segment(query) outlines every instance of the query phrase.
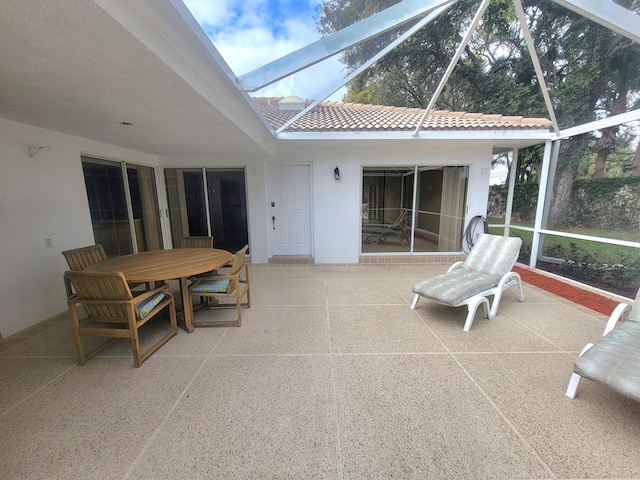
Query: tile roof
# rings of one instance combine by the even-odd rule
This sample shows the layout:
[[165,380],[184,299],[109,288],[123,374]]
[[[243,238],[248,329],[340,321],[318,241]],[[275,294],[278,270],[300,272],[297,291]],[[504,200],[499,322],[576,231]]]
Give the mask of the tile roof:
[[[284,130],[288,132],[341,132],[384,131],[414,131],[418,124],[425,110],[417,108],[397,107],[325,101],[319,104]],[[549,129],[552,125],[549,120],[542,118],[527,118],[520,116],[510,116],[441,110],[432,112],[425,120],[421,130],[506,130]],[[274,129],[277,129],[300,112],[294,110],[280,110],[278,103],[281,99],[276,97],[261,97],[252,99]],[[305,104],[310,105],[311,101],[306,99]]]

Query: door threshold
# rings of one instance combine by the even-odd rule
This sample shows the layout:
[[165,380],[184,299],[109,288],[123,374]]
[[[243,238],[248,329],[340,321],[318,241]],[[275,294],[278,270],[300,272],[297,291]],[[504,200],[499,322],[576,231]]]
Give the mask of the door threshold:
[[315,261],[313,257],[309,255],[294,255],[290,256],[284,255],[272,256],[274,257],[269,258],[268,263],[271,264],[315,264]]

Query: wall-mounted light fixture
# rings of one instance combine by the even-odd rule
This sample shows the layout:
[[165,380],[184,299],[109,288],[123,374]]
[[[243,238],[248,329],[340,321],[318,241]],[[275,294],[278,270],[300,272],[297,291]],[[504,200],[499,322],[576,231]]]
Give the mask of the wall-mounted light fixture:
[[43,151],[49,151],[51,147],[47,146],[35,146],[33,147],[28,147],[29,157],[34,157],[38,152]]
[[334,176],[335,180],[340,180],[340,170],[337,166],[334,170]]

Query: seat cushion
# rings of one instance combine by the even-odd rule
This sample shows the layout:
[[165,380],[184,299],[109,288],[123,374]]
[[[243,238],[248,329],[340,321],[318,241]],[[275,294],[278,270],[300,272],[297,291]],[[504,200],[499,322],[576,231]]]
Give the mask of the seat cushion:
[[136,305],[136,310],[139,317],[143,319],[166,297],[165,293],[160,292],[155,295],[144,300]]
[[454,306],[460,305],[466,300],[479,293],[497,286],[502,276],[483,273],[466,269],[462,267],[456,269],[451,272],[439,275],[430,279],[416,283],[412,288],[413,293],[447,304]]
[[499,276],[501,277],[510,271],[518,258],[522,242],[521,238],[515,237],[507,237],[488,234],[482,234],[464,262],[464,267],[468,269]]
[[223,279],[219,280],[213,280],[203,281],[193,288],[192,291],[194,293],[226,293],[228,289],[230,281],[229,279]]
[[574,371],[581,376],[603,384],[622,394],[640,402],[640,322],[625,321],[599,340],[575,362]]

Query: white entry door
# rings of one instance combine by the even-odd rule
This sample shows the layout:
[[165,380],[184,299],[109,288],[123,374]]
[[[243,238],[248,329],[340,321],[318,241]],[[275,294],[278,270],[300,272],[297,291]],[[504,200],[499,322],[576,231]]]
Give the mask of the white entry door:
[[310,165],[280,165],[272,167],[271,171],[270,192],[270,218],[272,255],[287,255],[292,256],[311,255],[311,208]]

